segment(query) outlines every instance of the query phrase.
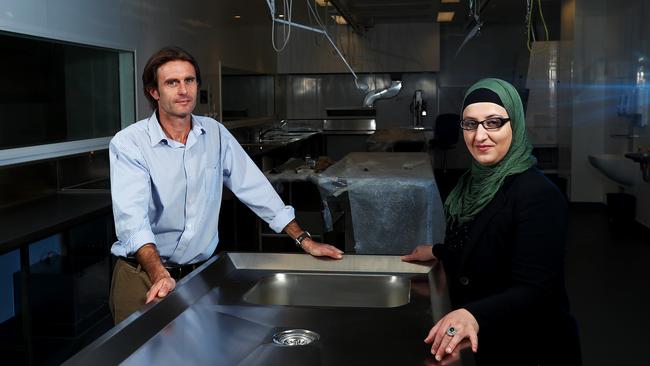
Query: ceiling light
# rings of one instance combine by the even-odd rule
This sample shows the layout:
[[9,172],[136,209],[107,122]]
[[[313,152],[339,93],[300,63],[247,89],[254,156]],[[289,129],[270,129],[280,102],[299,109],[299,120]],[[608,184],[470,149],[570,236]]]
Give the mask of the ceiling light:
[[233,20],[237,20],[241,19],[241,16],[240,15],[236,15],[232,17]]
[[453,19],[455,12],[453,11],[441,11],[443,12],[438,12],[437,18],[437,22],[451,22]]
[[330,1],[331,0],[315,0],[318,5],[321,6],[331,6]]
[[332,15],[331,17],[333,18],[336,23],[340,25],[344,25],[348,24],[346,20],[343,16],[337,15]]
[[279,14],[279,16],[278,14],[279,18],[284,18],[284,14]]
[[441,0],[441,3],[445,4],[448,3],[460,3],[460,0]]

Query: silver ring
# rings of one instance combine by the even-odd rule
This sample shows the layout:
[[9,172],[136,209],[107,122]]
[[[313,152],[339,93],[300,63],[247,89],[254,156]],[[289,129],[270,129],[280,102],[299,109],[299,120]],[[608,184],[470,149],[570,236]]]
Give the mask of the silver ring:
[[451,326],[446,330],[446,334],[451,337],[455,336],[456,332],[457,333],[456,329],[452,326]]

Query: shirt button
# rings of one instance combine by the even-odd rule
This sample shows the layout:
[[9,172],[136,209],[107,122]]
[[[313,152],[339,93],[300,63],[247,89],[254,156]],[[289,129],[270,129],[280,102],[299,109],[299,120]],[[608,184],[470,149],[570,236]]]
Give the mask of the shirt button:
[[461,285],[466,286],[470,283],[468,282],[470,282],[468,277],[464,276],[463,276],[459,278],[459,281]]

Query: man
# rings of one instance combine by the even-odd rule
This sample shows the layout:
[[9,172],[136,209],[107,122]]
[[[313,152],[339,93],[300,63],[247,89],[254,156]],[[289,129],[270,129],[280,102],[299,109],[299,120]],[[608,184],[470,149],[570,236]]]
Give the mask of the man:
[[165,296],[174,289],[176,281],[210,257],[218,243],[218,220],[223,184],[277,232],[283,231],[293,238],[302,249],[315,256],[342,257],[342,252],[333,246],[316,242],[296,223],[293,208],[283,203],[268,181],[225,127],[211,118],[192,115],[201,78],[199,66],[192,56],[181,49],[168,47],[156,52],[148,61],[143,72],[144,93],[155,111],[151,117],[140,121],[117,133],[110,143],[111,186],[117,241],[110,250],[118,257],[113,274],[110,299],[110,305],[116,324],[145,304]]

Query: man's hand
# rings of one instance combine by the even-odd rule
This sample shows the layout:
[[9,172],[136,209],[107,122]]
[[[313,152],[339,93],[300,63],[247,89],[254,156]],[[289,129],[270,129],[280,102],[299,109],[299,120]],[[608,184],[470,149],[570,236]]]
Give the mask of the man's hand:
[[135,255],[142,268],[147,274],[153,285],[146,293],[145,305],[157,298],[161,299],[168,295],[172,291],[174,290],[176,283],[162,264],[160,257],[154,244],[150,243],[139,248]]
[[[341,260],[343,252],[335,247],[334,246],[317,242],[310,238],[305,238],[300,245],[303,250],[313,256],[325,256]],[[296,220],[293,220],[287,224],[283,230],[292,238],[296,239],[305,231],[297,224]]]
[[306,252],[312,255],[317,257],[321,256],[325,256],[330,257],[336,259],[341,259],[343,255],[343,252],[337,248],[331,245],[326,244],[317,242],[309,238],[302,241],[301,248]]
[[402,261],[427,261],[431,260],[436,259],[432,252],[432,245],[419,245],[409,254],[401,257]]
[[155,282],[146,294],[146,298],[145,305],[157,298],[161,299],[168,295],[175,287],[176,282],[173,278],[169,276],[169,272],[167,276],[161,278]]

